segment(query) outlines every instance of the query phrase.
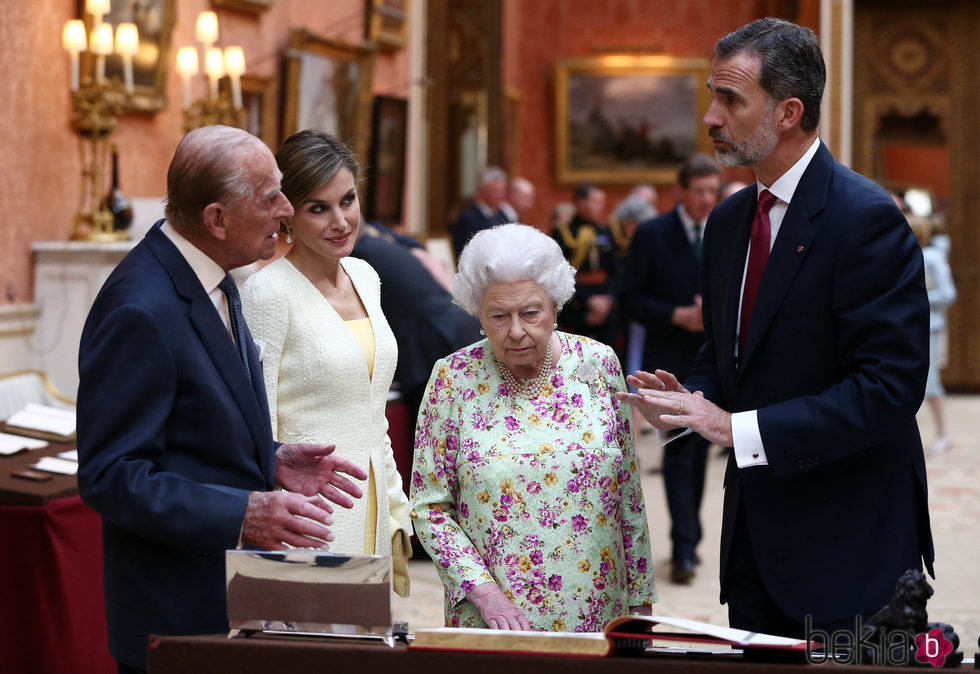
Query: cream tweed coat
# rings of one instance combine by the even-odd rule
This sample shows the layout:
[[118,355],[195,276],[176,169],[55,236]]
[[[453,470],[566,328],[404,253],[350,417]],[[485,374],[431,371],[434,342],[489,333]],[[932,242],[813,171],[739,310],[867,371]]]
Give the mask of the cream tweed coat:
[[[410,550],[409,506],[393,458],[385,413],[388,392],[397,362],[397,344],[380,306],[380,280],[374,269],[361,259],[347,257],[340,261],[369,315],[375,338],[375,359],[373,377],[369,377],[366,360],[358,340],[319,290],[283,256],[250,277],[244,285],[243,302],[247,323],[254,339],[265,343],[262,362],[274,438],[284,443],[311,442],[335,444],[337,454],[351,459],[367,471],[369,460],[375,473],[377,500],[376,554],[390,554],[392,533],[403,531],[405,550]],[[363,497],[350,510],[334,506],[331,552],[363,554],[366,507]],[[367,496],[367,484],[360,484]]]

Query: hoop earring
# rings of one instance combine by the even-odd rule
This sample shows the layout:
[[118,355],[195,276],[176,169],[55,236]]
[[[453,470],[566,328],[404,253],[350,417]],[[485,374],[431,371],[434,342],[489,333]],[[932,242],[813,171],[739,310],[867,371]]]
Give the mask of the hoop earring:
[[286,234],[285,242],[290,245],[293,241],[292,236],[293,231],[292,228],[283,221],[281,221],[279,225],[279,232]]

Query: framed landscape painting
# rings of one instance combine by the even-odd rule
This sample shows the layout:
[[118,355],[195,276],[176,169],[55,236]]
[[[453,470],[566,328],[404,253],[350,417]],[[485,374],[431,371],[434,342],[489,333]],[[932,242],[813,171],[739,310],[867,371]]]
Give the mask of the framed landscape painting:
[[372,104],[371,87],[373,73],[374,53],[371,48],[351,45],[318,37],[304,30],[294,30],[291,35],[286,68],[286,85],[283,118],[283,138],[303,129],[314,128],[330,133],[347,144],[358,157],[366,157],[370,141]]
[[694,152],[712,152],[711,144],[701,120],[707,109],[709,97],[706,87],[710,66],[709,59],[663,56],[625,56],[610,55],[588,58],[562,59],[556,63],[555,87],[556,105],[556,176],[559,183],[567,185],[586,181],[602,184],[673,183],[677,166]]

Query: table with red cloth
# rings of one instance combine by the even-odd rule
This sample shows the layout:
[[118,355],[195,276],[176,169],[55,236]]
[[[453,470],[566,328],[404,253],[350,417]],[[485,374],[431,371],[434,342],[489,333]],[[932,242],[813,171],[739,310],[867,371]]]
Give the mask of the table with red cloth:
[[[51,480],[36,482],[12,476],[41,458],[74,449],[74,444],[52,442],[47,448],[0,457],[0,538],[6,553],[0,556],[0,671],[21,674],[110,674],[118,667],[108,652],[102,574],[101,518],[79,499],[76,477],[51,474]],[[411,465],[414,424],[399,396],[393,396],[386,411],[393,448],[406,490]]]
[[35,482],[16,477],[11,474],[27,468],[39,458],[74,449],[74,444],[51,443],[47,448],[0,457],[0,538],[5,552],[0,557],[0,671],[21,674],[112,674],[117,668],[108,651],[106,631],[102,573],[101,518],[80,500],[75,476],[52,475],[50,480]]

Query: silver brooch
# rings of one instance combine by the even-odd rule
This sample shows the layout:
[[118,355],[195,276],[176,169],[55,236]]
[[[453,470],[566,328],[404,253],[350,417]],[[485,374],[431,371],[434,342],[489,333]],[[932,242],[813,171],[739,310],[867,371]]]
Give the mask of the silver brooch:
[[587,384],[590,389],[594,389],[599,377],[599,371],[592,363],[584,362],[578,365],[576,372],[576,378],[580,381]]

